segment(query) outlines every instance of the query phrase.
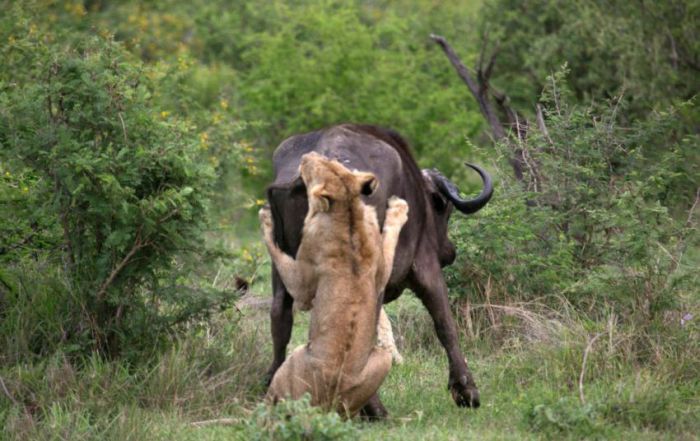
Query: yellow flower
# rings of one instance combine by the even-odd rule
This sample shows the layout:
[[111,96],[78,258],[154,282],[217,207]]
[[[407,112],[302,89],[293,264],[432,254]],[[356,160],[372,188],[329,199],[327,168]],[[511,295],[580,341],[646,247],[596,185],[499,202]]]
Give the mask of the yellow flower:
[[71,13],[77,17],[85,16],[87,12],[84,7],[82,3],[78,2],[76,3],[65,4],[65,10]]
[[228,108],[229,104],[228,100],[224,99],[221,99],[220,101],[220,105],[222,109],[226,110]]
[[27,186],[24,186],[22,189],[23,192],[26,193],[30,190],[29,189]]
[[170,112],[168,111],[161,111],[160,114],[161,118],[165,119],[169,116]]
[[257,206],[261,206],[265,204],[266,202],[266,200],[264,199],[256,199],[255,203]]
[[181,56],[179,57],[178,58],[178,68],[181,70],[185,70],[189,67],[189,63],[187,59],[185,57]]
[[11,175],[12,174],[8,171],[6,171],[5,174],[6,177],[10,177]]

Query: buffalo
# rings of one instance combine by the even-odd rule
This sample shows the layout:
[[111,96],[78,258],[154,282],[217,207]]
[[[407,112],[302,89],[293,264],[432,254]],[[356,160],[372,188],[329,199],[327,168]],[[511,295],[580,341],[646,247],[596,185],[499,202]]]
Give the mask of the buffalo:
[[[407,142],[395,131],[370,125],[342,124],[288,138],[279,145],[273,154],[274,182],[267,188],[267,196],[273,217],[275,240],[283,251],[294,257],[300,244],[303,224],[308,208],[307,193],[299,172],[301,156],[313,151],[340,162],[348,168],[372,173],[378,178],[379,186],[368,186],[362,190],[364,202],[376,207],[379,223],[383,226],[388,198],[397,196],[407,201],[410,208],[408,221],[401,232],[390,279],[383,295],[383,304],[395,300],[407,287],[415,293],[431,315],[438,338],[446,351],[449,363],[449,376],[448,387],[457,405],[477,408],[480,404],[479,392],[458,343],[456,326],[449,307],[447,288],[441,268],[451,264],[456,256],[455,248],[448,238],[448,221],[454,208],[465,214],[475,213],[489,201],[493,192],[492,180],[488,173],[478,166],[466,164],[479,173],[483,182],[482,192],[475,199],[464,199],[460,197],[458,188],[437,170],[420,170],[410,151]],[[273,265],[272,272],[273,299],[270,311],[274,358],[267,375],[268,381],[284,361],[293,325],[292,300]],[[383,418],[388,414],[376,393],[363,408],[360,414],[370,419]]]

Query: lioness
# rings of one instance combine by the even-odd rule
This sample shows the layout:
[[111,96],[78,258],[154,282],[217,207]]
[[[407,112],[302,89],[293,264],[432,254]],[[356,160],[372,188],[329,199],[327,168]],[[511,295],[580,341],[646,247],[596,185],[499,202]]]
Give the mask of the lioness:
[[[274,241],[270,209],[261,209],[260,215],[265,241],[273,261],[290,294],[303,310],[313,306],[310,319],[309,342],[295,349],[274,375],[267,396],[272,402],[282,397],[297,399],[307,392],[311,394],[313,404],[329,408],[333,406],[350,416],[354,415],[378,389],[391,367],[391,345],[385,331],[391,327],[381,307],[380,296],[389,279],[400,231],[407,219],[408,205],[403,199],[390,198],[382,235],[379,228],[375,209],[363,203],[360,196],[363,189],[371,191],[379,184],[371,173],[351,171],[338,162],[312,152],[302,158],[300,172],[307,189],[309,209],[303,228],[303,237],[295,259],[281,251]],[[376,346],[379,310],[382,314],[379,328],[382,333]]]

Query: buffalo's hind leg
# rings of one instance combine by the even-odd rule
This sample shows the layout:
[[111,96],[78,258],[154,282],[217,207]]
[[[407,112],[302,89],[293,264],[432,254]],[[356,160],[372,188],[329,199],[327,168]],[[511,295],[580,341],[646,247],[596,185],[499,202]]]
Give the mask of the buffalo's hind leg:
[[377,391],[360,410],[360,417],[369,421],[378,421],[384,419],[388,416],[388,412],[382,403],[379,396]]
[[277,270],[273,263],[272,268],[272,275],[273,297],[270,311],[271,325],[271,331],[273,343],[273,361],[266,375],[266,383],[268,387],[275,373],[285,360],[286,354],[286,348],[290,340],[293,324],[293,314],[292,312],[293,300],[282,282]]
[[456,326],[449,307],[447,289],[439,263],[433,259],[425,259],[426,261],[414,263],[412,276],[411,287],[427,309],[432,318],[437,335],[447,353],[449,365],[449,378],[448,387],[457,406],[478,408],[480,405],[479,391],[467,366],[466,360],[460,350],[457,335]]

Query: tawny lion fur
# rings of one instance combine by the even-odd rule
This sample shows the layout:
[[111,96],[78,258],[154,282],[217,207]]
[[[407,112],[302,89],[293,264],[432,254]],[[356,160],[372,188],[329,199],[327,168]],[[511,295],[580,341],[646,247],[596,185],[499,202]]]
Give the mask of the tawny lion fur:
[[[312,308],[308,343],[295,349],[274,375],[266,398],[274,402],[281,398],[299,399],[304,393],[310,393],[313,404],[337,410],[352,417],[379,388],[391,367],[393,342],[390,323],[379,303],[381,293],[388,282],[400,231],[407,219],[408,205],[404,200],[395,197],[390,199],[383,230],[380,234],[375,209],[361,202],[360,194],[363,188],[376,188],[377,180],[371,173],[351,171],[338,162],[329,160],[317,153],[308,153],[302,159],[300,171],[307,188],[309,210],[304,223],[302,240],[295,259],[280,250],[273,239],[273,226],[269,209],[261,209],[260,216],[266,245],[281,278],[289,292],[301,309]],[[377,343],[377,328],[381,333]]]

